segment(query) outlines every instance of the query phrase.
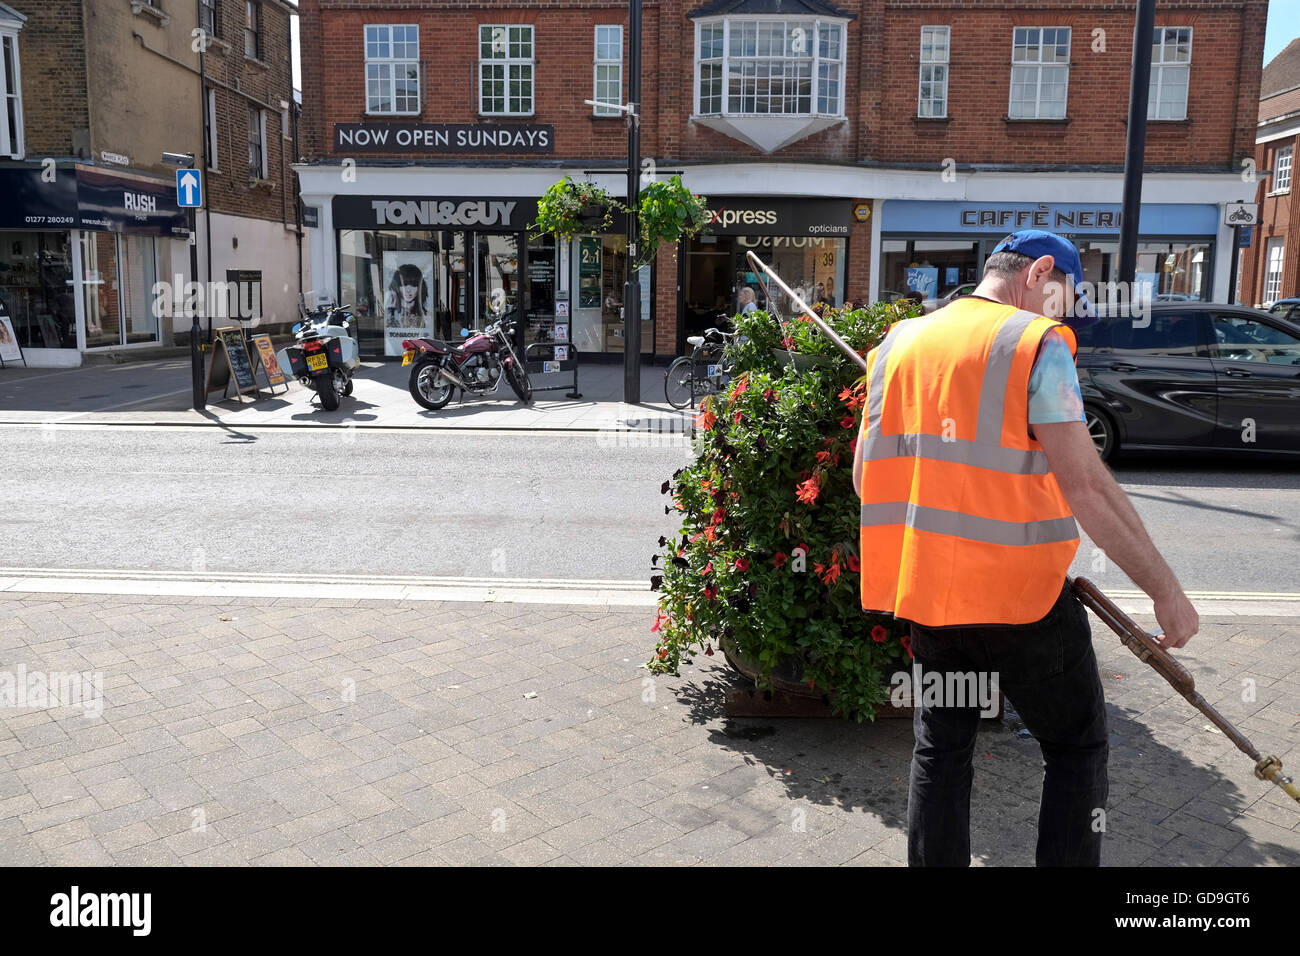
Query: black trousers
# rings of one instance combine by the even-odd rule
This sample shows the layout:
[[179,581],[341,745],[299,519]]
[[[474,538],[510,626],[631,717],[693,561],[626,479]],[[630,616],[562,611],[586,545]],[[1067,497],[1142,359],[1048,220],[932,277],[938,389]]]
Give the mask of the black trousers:
[[[911,625],[912,650],[924,673],[996,673],[999,685],[1041,747],[1044,765],[1036,856],[1038,866],[1099,866],[1108,784],[1108,744],[1104,699],[1085,608],[1065,587],[1046,617],[1028,625],[942,628]],[[909,781],[908,822],[908,861],[910,866],[968,866],[970,861],[969,819],[973,753],[980,717],[978,706],[952,706],[950,699],[928,707],[921,697],[914,709],[915,741]]]

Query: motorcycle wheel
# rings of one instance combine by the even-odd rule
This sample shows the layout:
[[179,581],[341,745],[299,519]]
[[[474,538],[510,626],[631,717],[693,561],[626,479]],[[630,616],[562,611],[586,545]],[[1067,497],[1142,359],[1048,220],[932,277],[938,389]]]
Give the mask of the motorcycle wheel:
[[332,376],[321,376],[315,380],[316,389],[320,399],[322,407],[327,411],[333,411],[338,409],[340,402],[340,397],[334,386]]
[[442,409],[449,401],[452,394],[453,386],[438,374],[439,364],[437,360],[430,359],[416,363],[411,371],[408,388],[415,401],[424,408],[431,410]]
[[522,403],[527,404],[532,401],[532,387],[526,371],[517,359],[513,359],[506,370],[506,375],[510,385]]

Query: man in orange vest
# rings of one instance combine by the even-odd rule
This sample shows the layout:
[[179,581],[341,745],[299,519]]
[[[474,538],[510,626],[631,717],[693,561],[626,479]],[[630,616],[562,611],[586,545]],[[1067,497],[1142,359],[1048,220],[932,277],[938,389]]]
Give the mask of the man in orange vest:
[[[862,607],[909,621],[914,668],[944,677],[940,688],[957,689],[996,682],[1042,747],[1045,773],[1040,801],[1036,864],[1099,866],[1106,800],[1108,746],[1104,702],[1086,611],[1064,584],[1079,542],[1075,519],[1110,559],[1153,599],[1164,647],[1181,648],[1198,630],[1198,617],[1178,581],[1148,537],[1134,508],[1102,462],[1086,427],[1074,359],[1076,344],[1072,326],[1094,316],[1078,288],[1083,278],[1079,253],[1069,241],[1050,233],[1030,229],[1007,236],[995,249],[974,292],[929,315],[899,322],[868,356],[868,400],[855,453],[854,481],[862,502],[860,553]],[[908,865],[970,865],[969,806],[980,705],[967,699],[934,701],[914,687],[914,749],[909,783]]]

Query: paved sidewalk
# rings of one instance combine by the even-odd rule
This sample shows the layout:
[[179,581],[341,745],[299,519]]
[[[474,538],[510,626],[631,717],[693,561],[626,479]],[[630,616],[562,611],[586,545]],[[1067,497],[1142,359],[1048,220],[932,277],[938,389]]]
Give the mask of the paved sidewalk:
[[[87,717],[76,707],[0,711],[0,861],[11,864],[786,864],[900,865],[905,859],[904,815],[911,733],[908,721],[725,720],[719,707],[732,675],[718,656],[673,678],[650,678],[640,666],[652,649],[648,613],[558,605],[5,594],[0,600],[0,673],[88,671],[103,675],[103,716]],[[1300,811],[1278,789],[1253,779],[1250,762],[1097,624],[1094,633],[1108,699],[1112,738],[1108,864],[1300,865]],[[1300,771],[1300,631],[1292,619],[1208,619],[1184,657],[1204,694],[1268,752]],[[973,846],[977,864],[1032,864],[1040,761],[1037,746],[1009,721],[985,727],[977,745]],[[1255,681],[1256,700],[1242,702],[1244,679]]]
[[203,414],[193,411],[189,360],[169,360],[63,370],[10,368],[0,369],[0,423],[65,424],[104,423],[166,425],[202,424],[232,427],[329,426],[333,427],[591,429],[627,428],[665,431],[665,427],[688,428],[693,412],[673,410],[666,402],[664,391],[665,366],[643,365],[641,372],[641,406],[623,405],[624,384],[622,364],[586,363],[579,366],[579,399],[568,398],[573,373],[531,376],[535,387],[563,385],[558,391],[537,391],[530,406],[521,405],[505,381],[493,396],[455,398],[446,408],[431,412],[418,405],[408,392],[409,369],[397,362],[365,363],[356,375],[353,396],[343,398],[339,409],[328,413],[321,408],[314,392],[293,381],[256,401],[221,400],[217,392]]

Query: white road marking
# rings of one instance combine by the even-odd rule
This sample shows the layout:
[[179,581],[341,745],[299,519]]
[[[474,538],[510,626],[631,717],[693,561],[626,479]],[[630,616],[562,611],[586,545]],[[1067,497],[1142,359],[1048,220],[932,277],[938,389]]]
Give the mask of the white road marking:
[[[53,593],[247,597],[321,598],[530,603],[600,606],[609,608],[656,607],[660,595],[649,590],[648,579],[570,579],[387,575],[258,574],[214,571],[200,573],[154,570],[11,568],[0,568],[0,593]],[[1192,591],[1187,594],[1203,616],[1295,616],[1300,614],[1300,592],[1262,592]],[[1113,589],[1107,594],[1125,613],[1151,617],[1152,601],[1134,589]]]

